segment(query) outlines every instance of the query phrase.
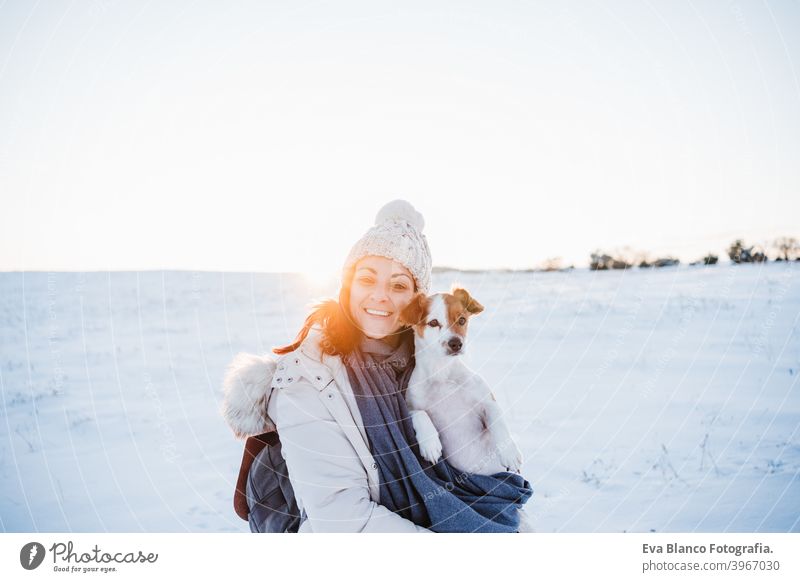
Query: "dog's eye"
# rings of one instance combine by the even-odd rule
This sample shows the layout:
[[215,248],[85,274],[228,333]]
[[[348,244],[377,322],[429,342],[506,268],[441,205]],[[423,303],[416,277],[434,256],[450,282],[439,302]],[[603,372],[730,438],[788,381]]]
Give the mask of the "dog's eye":
[[459,318],[457,322],[459,326],[460,325],[464,325],[466,322],[465,316],[464,318],[463,316]]
[[434,319],[429,322],[428,323],[427,325],[431,327],[441,327],[440,324],[437,319]]

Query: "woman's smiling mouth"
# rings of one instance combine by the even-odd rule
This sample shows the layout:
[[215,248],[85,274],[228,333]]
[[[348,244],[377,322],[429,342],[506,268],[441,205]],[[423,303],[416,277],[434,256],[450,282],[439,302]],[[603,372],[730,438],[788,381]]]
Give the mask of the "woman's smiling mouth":
[[366,308],[365,307],[364,311],[369,314],[374,316],[387,317],[392,313],[390,312],[385,311]]

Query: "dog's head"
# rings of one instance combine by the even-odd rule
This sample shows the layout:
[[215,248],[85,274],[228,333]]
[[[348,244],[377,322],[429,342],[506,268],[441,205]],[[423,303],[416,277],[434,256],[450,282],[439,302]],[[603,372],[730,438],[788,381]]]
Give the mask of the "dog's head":
[[400,313],[400,321],[414,328],[418,347],[421,343],[425,348],[442,350],[441,354],[449,356],[464,353],[469,318],[483,311],[484,307],[464,289],[456,287],[449,293],[440,293],[429,296],[420,293],[414,296],[412,300]]

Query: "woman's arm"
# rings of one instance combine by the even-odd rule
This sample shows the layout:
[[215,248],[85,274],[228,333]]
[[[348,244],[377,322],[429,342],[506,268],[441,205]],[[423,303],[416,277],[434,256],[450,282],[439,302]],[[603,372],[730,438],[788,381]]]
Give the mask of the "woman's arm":
[[303,378],[290,387],[275,390],[270,401],[270,416],[276,424],[291,483],[305,510],[314,532],[431,532],[371,500],[366,471],[358,455],[344,433],[320,400],[319,391]]

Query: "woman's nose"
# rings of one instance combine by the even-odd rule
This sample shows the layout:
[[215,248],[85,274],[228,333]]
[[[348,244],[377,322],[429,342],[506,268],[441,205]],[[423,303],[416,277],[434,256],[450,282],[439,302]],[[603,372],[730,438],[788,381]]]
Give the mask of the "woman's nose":
[[381,288],[375,288],[372,294],[372,298],[375,302],[388,300],[388,294],[385,289]]

